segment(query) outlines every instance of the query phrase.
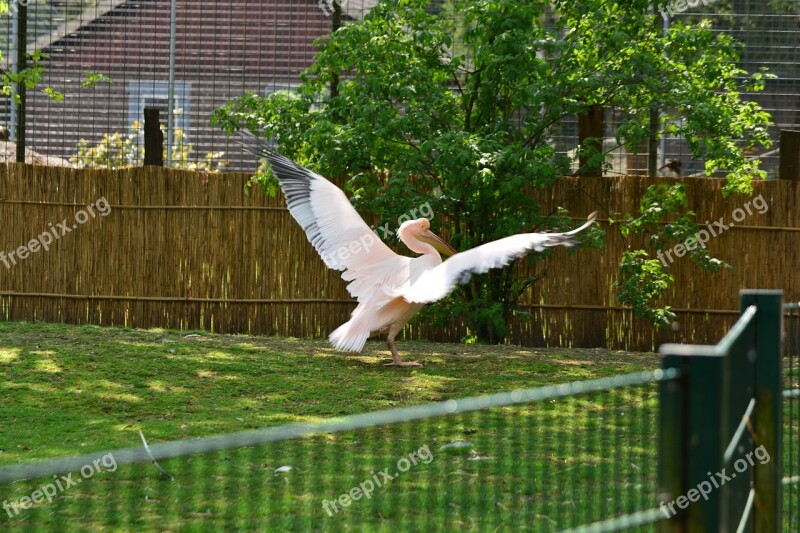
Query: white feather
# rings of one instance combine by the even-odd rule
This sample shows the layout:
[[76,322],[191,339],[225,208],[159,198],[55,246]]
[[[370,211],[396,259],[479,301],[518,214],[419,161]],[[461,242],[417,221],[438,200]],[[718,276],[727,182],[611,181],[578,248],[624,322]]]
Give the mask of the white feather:
[[396,255],[360,217],[342,191],[323,177],[278,154],[268,152],[263,154],[267,159],[283,190],[290,213],[304,230],[309,240],[329,268],[346,271],[341,276],[346,281],[350,281],[348,292],[360,302],[371,301],[375,295],[380,293],[387,280],[407,276],[409,258]]

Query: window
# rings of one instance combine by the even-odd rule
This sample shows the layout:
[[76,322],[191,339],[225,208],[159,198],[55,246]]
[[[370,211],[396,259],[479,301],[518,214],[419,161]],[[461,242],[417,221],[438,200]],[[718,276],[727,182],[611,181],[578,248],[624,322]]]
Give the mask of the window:
[[273,82],[266,85],[264,91],[264,96],[267,97],[271,94],[283,91],[288,92],[295,92],[300,85],[296,83],[278,82]]
[[[160,110],[160,121],[165,127],[168,123],[168,94],[169,86],[168,82],[156,81],[134,81],[129,83],[126,91],[128,99],[128,121],[130,125],[137,121],[144,124],[144,108],[154,107]],[[175,129],[181,129],[187,133],[190,125],[191,83],[187,82],[176,82],[174,88],[174,113],[173,117]]]

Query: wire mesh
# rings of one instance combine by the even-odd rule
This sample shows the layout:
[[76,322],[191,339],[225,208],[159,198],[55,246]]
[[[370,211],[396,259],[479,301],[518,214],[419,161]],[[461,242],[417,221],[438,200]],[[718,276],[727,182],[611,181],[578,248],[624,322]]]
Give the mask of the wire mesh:
[[[376,0],[290,0],[210,2],[199,0],[176,0],[175,35],[171,44],[169,0],[82,0],[72,2],[28,1],[28,51],[43,53],[39,63],[44,68],[39,88],[28,95],[26,131],[30,149],[66,160],[76,156],[80,147],[94,146],[105,137],[108,143],[124,146],[128,161],[134,165],[141,156],[143,107],[158,107],[165,125],[172,110],[175,167],[200,162],[211,168],[252,171],[256,163],[209,122],[212,110],[247,91],[263,95],[282,90],[291,90],[300,83],[300,73],[312,63],[316,50],[314,41],[329,34],[334,24],[333,10],[339,5],[344,23],[359,21],[376,4]],[[667,24],[710,20],[718,32],[729,33],[744,44],[740,66],[751,73],[766,66],[778,79],[768,80],[765,92],[748,95],[773,115],[775,126],[770,133],[776,144],[750,156],[760,158],[770,177],[778,175],[778,130],[795,128],[800,122],[797,103],[800,96],[797,42],[800,32],[797,23],[800,0],[755,3],[743,0],[717,0],[713,2],[665,2],[654,6],[673,10],[664,17]],[[616,147],[614,131],[623,118],[619,110],[608,109],[604,150],[610,153],[608,174],[646,174],[647,151]],[[665,136],[659,160],[680,159],[684,175],[703,174],[704,161],[691,158],[689,146],[683,139]],[[1,67],[13,72],[15,61],[15,0],[8,13],[0,16]],[[577,119],[571,117],[557,126],[551,140],[560,153],[575,153],[578,139]],[[17,115],[8,97],[0,98],[0,124],[13,131]],[[45,86],[64,94],[64,100],[58,103],[47,96]],[[170,50],[176,66],[170,77]],[[430,9],[436,12],[440,2],[433,1]]]
[[[252,159],[209,122],[214,109],[246,91],[263,95],[297,85],[300,72],[309,65],[315,52],[314,41],[331,30],[331,17],[319,6],[326,3],[294,0],[210,2],[198,0],[177,0],[174,41],[170,29],[171,1],[82,0],[77,2],[30,2],[28,6],[28,53],[41,52],[42,79],[38,90],[28,93],[26,129],[29,149],[67,159],[75,156],[81,146],[94,146],[102,140],[126,153],[125,164],[140,165],[143,151],[143,113],[145,106],[159,109],[162,124],[166,126],[171,112],[174,125],[174,166],[187,168],[189,163],[212,159],[214,169],[252,170]],[[0,42],[5,68],[12,70],[16,57],[13,40],[16,35],[13,10],[0,18]],[[14,131],[15,115],[9,98],[0,98],[0,122]],[[54,101],[43,91],[47,86],[64,95],[63,102]],[[170,73],[170,52],[174,49],[174,71]],[[354,18],[360,16],[356,7],[350,7]]]
[[[606,388],[581,387],[581,383],[549,388],[530,404],[519,391],[498,406],[490,397],[476,398],[471,411],[449,404],[456,413],[389,424],[377,424],[339,432],[285,432],[282,439],[250,446],[239,446],[157,460],[169,478],[151,464],[124,464],[129,458],[125,451],[99,454],[76,470],[62,473],[64,462],[46,475],[4,484],[2,525],[19,531],[76,531],[112,529],[121,531],[188,530],[280,530],[284,531],[381,530],[499,530],[557,531],[656,507],[658,380],[670,378],[659,371],[633,376],[627,383],[606,381]],[[164,446],[153,445],[154,458],[166,453]],[[0,469],[0,479],[6,479],[9,469]]]
[[[0,468],[2,508],[0,528],[24,531],[76,531],[112,529],[116,531],[192,530],[448,530],[610,531],[633,528],[648,530],[669,516],[658,493],[659,441],[655,423],[659,407],[659,384],[679,377],[674,368],[391,410],[200,439],[173,442]],[[797,349],[800,305],[787,306],[784,421],[783,531],[797,531]],[[729,348],[747,335],[741,319],[720,344]],[[695,347],[694,355],[709,356],[711,347]]]

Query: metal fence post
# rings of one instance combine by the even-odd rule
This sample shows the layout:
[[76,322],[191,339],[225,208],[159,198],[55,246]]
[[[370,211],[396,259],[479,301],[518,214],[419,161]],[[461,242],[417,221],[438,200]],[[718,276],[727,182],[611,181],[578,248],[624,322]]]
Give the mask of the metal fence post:
[[[729,359],[716,355],[714,346],[666,344],[659,349],[663,359],[662,368],[681,368],[681,380],[676,380],[677,391],[662,390],[660,422],[660,436],[659,493],[662,500],[658,505],[671,519],[661,523],[660,531],[722,531],[727,529],[725,518],[726,486],[714,487],[702,494],[700,488],[710,483],[710,477],[722,468],[725,437],[729,432],[727,412],[729,405]],[[677,416],[681,422],[669,419]]]
[[687,358],[674,355],[665,355],[662,360],[662,368],[666,370],[672,368],[677,369],[680,373],[678,379],[663,381],[659,384],[659,482],[658,489],[659,507],[668,519],[660,522],[657,529],[661,533],[674,533],[685,531],[684,517],[683,513],[673,514],[668,505],[676,500],[684,491],[686,474],[687,440],[685,436],[688,424],[687,418],[688,410],[686,390],[688,365]]
[[16,162],[25,164],[26,133],[27,112],[26,81],[21,76],[27,67],[27,2],[19,2],[17,6],[17,32],[16,36],[17,40],[17,52],[15,74],[19,77],[16,86],[16,96],[19,102],[17,107],[16,128]]
[[[729,358],[708,354],[700,354],[689,358],[689,429],[686,436],[688,441],[687,474],[685,495],[691,503],[687,509],[687,522],[688,531],[728,531],[730,524],[725,523],[728,487],[724,485],[709,491],[707,500],[699,498],[699,489],[711,483],[711,478],[723,468],[724,444],[729,433],[727,413],[730,407],[728,385],[730,379]],[[694,497],[690,494],[695,491]]]
[[[753,304],[759,309],[756,318],[756,345],[757,355],[755,377],[755,391],[756,405],[753,416],[754,449],[763,448],[754,465],[754,485],[756,497],[753,520],[754,532],[773,532],[781,529],[782,449],[782,335],[783,329],[782,290],[746,290],[741,292],[741,308],[744,309]],[[770,457],[763,462],[760,457]]]

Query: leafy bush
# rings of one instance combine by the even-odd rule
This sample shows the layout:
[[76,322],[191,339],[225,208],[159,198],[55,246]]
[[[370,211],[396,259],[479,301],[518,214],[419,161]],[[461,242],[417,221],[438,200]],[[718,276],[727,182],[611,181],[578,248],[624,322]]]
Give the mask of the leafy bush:
[[[563,120],[599,106],[623,110],[626,118],[616,129],[617,140],[627,147],[640,147],[650,135],[650,112],[656,108],[672,134],[684,136],[697,156],[706,159],[706,172],[725,171],[728,177],[726,192],[748,192],[751,179],[763,177],[757,161],[745,157],[744,148],[768,144],[769,116],[753,103],[740,100],[740,91],[763,89],[763,73],[747,78],[737,66],[738,46],[730,36],[714,33],[706,21],[694,26],[677,22],[663,36],[659,16],[651,12],[651,1],[562,0],[552,1],[486,0],[453,0],[436,16],[425,0],[385,0],[361,21],[347,25],[319,42],[320,51],[295,94],[243,95],[216,111],[213,121],[230,133],[245,128],[274,142],[280,151],[334,179],[344,179],[356,206],[386,222],[427,201],[434,209],[437,220],[446,220],[455,247],[462,250],[519,232],[571,228],[576,224],[563,209],[545,213],[526,191],[550,187],[569,172],[571,160],[557,152],[553,138]],[[448,301],[434,307],[432,317],[441,321],[465,313],[472,333],[482,340],[496,342],[504,337],[519,299],[537,278],[520,279],[515,265],[474,278]],[[620,301],[632,305],[638,315],[665,324],[670,315],[652,310],[672,278],[643,249],[621,257]],[[663,242],[674,240],[691,227],[692,215],[679,200],[681,184],[649,190],[643,213],[631,215],[616,227],[628,235],[653,227]],[[650,220],[673,216],[686,226],[670,235]],[[601,165],[605,157],[590,141],[574,151]],[[602,232],[595,228],[583,237],[589,244],[600,246]],[[275,184],[266,172],[259,180],[274,194]],[[530,255],[527,260],[538,264],[548,253]],[[697,258],[702,267],[715,264],[710,258]]]
[[[128,168],[142,166],[144,159],[144,148],[139,139],[140,123],[136,120],[131,126],[127,134],[116,132],[105,135],[96,145],[82,139],[78,142],[76,154],[69,160],[78,168]],[[172,167],[180,169],[211,172],[220,172],[228,163],[222,159],[224,152],[210,152],[200,161],[192,161],[193,146],[182,129],[176,129],[174,136],[174,145],[172,149]],[[168,159],[164,148],[164,160]]]

